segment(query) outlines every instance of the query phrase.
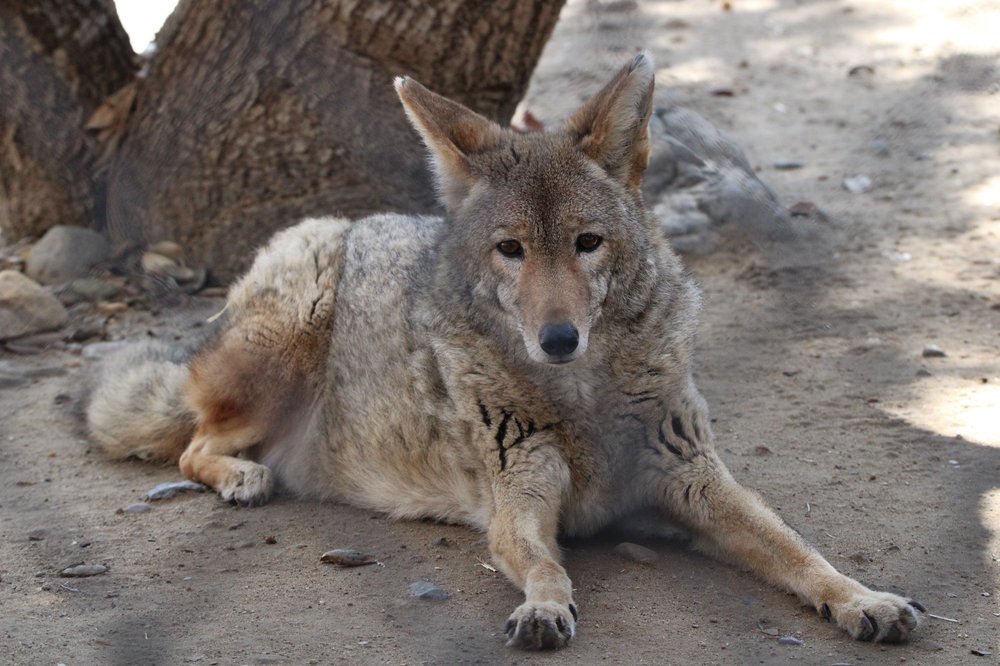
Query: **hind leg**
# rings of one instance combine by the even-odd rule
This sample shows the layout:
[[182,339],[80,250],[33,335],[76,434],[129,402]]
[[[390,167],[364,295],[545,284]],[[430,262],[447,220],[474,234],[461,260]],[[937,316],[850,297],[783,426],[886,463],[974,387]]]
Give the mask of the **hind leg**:
[[219,340],[196,357],[190,365],[191,378],[187,388],[187,400],[197,414],[197,430],[180,459],[180,468],[186,477],[213,487],[223,498],[254,506],[268,500],[273,484],[271,470],[246,458],[281,445],[322,389],[339,273],[343,255],[341,236],[348,226],[346,220],[311,219],[277,234],[259,255],[247,275],[232,288],[227,304],[228,326]]

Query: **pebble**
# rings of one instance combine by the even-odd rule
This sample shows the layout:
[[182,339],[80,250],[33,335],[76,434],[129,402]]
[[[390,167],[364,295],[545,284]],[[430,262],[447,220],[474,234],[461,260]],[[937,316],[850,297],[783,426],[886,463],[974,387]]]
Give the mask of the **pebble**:
[[39,528],[37,529],[31,530],[28,534],[29,541],[40,541],[45,539],[48,534],[48,530],[44,528]]
[[140,498],[145,501],[155,501],[171,499],[178,493],[190,491],[203,492],[207,490],[207,486],[190,480],[185,480],[174,482],[165,482],[157,485]]
[[69,286],[67,297],[71,298],[73,303],[81,300],[92,301],[109,301],[114,299],[121,293],[122,289],[121,285],[103,279],[87,277],[74,280]]
[[68,314],[65,308],[52,294],[35,282],[21,273],[13,270],[0,271],[0,339],[15,338],[26,335],[60,328],[68,322]]
[[976,656],[990,656],[993,654],[991,650],[977,649],[970,649],[970,653]]
[[439,547],[450,547],[451,543],[446,537],[440,537],[432,541],[431,545]]
[[871,191],[873,187],[873,181],[868,176],[862,175],[846,178],[842,182],[844,188],[848,191],[854,194],[863,194]]
[[409,589],[410,595],[421,599],[434,601],[445,600],[449,598],[449,593],[431,582],[423,581],[417,581],[410,584]]
[[124,508],[124,512],[129,513],[135,513],[135,514],[148,512],[152,510],[152,506],[147,503],[142,502],[138,503],[134,503],[129,505]]
[[778,639],[778,643],[784,645],[802,646],[804,643],[799,639],[793,636],[784,636]]
[[348,549],[335,549],[326,552],[320,557],[321,562],[336,564],[342,567],[353,567],[369,565],[378,562],[375,558],[356,550]]
[[614,549],[615,554],[625,559],[642,564],[654,564],[659,558],[658,554],[653,550],[637,544],[624,542],[617,545]]
[[916,371],[915,376],[918,377],[931,377],[932,373],[925,368],[921,368]]
[[25,271],[29,277],[43,284],[55,284],[86,277],[91,268],[108,258],[110,254],[110,246],[102,235],[82,227],[58,225],[50,228],[40,240],[32,248],[25,265]]
[[98,564],[87,565],[87,563],[68,567],[62,570],[59,575],[65,577],[86,577],[98,575],[107,572],[108,568],[104,565]]
[[922,356],[925,358],[941,358],[947,356],[946,352],[940,347],[934,344],[928,344],[923,347]]
[[802,162],[793,160],[781,160],[774,163],[773,167],[778,170],[795,170],[803,168],[806,165]]

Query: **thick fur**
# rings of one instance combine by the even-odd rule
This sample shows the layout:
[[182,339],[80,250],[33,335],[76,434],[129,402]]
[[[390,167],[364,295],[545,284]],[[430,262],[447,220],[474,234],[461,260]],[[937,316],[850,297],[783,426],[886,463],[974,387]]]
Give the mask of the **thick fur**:
[[[495,561],[526,596],[506,624],[510,645],[526,648],[562,647],[574,635],[577,616],[570,580],[560,562],[557,534],[587,535],[635,511],[651,509],[690,528],[701,547],[791,591],[857,639],[901,641],[918,625],[920,605],[900,596],[873,591],[839,573],[768,508],[758,495],[736,483],[715,451],[707,407],[692,380],[692,341],[700,297],[643,207],[638,189],[648,157],[647,127],[654,84],[650,58],[639,55],[558,132],[517,136],[404,78],[395,83],[404,107],[429,148],[447,218],[382,215],[358,221],[313,218],[276,235],[230,294],[224,331],[184,367],[162,359],[110,372],[89,410],[92,433],[113,454],[177,458],[185,476],[211,485],[225,498],[253,505],[266,500],[276,479],[297,493],[348,502],[402,517],[429,517],[485,529]],[[552,357],[540,342],[542,330],[556,323],[579,335],[574,348]]]

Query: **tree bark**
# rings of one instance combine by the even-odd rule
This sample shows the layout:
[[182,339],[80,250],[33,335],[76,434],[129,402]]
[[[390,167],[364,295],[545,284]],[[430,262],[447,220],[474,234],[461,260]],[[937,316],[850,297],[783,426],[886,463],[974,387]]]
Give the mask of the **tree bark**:
[[111,0],[0,0],[0,227],[6,240],[39,235],[54,224],[74,224],[100,230],[104,224],[105,182],[96,165],[96,154],[86,139],[83,128],[85,120],[106,97],[132,80],[134,69],[134,55]]
[[224,281],[246,268],[254,249],[275,231],[310,215],[358,215],[387,210],[426,212],[436,207],[419,140],[408,126],[390,81],[403,73],[501,122],[509,122],[565,0],[300,0],[277,2],[266,0],[182,0],[158,37],[158,49],[138,85],[134,115],[110,166],[108,197],[109,227],[113,240],[176,240]]

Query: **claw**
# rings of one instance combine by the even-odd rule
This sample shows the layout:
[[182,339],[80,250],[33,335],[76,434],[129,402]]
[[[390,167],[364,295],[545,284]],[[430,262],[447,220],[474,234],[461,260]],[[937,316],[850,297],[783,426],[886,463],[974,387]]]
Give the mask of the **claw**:
[[569,609],[573,617],[574,621],[576,621],[579,619],[578,612],[576,605],[574,603],[570,603],[569,605]]
[[825,603],[820,606],[819,613],[826,621],[831,622],[832,614],[831,610],[828,604]]
[[866,612],[863,613],[862,628],[857,640],[866,641],[870,641],[874,639],[878,632],[878,625],[875,619]]
[[907,599],[908,604],[916,610],[922,613],[926,613],[927,611],[926,607],[918,601],[914,599]]
[[507,620],[504,630],[509,639],[512,639],[517,626],[517,621],[512,618]]

